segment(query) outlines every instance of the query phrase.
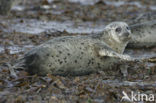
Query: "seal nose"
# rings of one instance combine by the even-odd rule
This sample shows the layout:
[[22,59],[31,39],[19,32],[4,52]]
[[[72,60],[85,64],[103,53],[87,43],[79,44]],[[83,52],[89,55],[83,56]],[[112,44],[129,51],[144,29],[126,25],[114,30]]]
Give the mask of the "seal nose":
[[130,37],[130,33],[129,32],[125,32],[124,35],[124,36],[129,37]]

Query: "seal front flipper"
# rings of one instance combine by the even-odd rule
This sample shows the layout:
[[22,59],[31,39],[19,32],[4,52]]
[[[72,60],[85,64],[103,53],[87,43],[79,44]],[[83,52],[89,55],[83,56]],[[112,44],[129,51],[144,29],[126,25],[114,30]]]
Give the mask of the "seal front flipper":
[[102,49],[104,50],[100,50],[99,53],[100,56],[106,56],[122,59],[120,60],[132,61],[136,61],[138,60],[128,55],[125,55],[117,53],[113,51]]
[[131,57],[128,55],[126,55],[120,54],[114,51],[105,44],[100,43],[96,43],[98,44],[95,44],[95,48],[97,48],[94,50],[98,50],[95,52],[97,52],[99,56],[105,56],[114,58],[118,58],[122,60],[131,61],[135,61],[136,59],[132,57]]

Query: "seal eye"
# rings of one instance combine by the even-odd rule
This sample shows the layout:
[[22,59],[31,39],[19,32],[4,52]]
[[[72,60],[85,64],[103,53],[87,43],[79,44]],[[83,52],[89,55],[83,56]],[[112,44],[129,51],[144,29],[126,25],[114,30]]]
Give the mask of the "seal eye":
[[130,30],[130,27],[127,26],[127,28],[126,26],[127,30]]
[[117,32],[121,32],[122,29],[120,27],[116,28],[115,32],[116,31]]

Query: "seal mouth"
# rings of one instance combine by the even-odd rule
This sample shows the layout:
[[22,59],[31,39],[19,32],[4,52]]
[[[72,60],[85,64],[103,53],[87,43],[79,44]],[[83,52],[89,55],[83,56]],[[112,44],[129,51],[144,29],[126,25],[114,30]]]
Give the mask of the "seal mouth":
[[123,33],[123,35],[121,37],[122,42],[123,41],[127,41],[131,39],[131,34],[128,32],[127,32]]
[[124,34],[123,32],[123,37],[126,38],[130,39],[131,37],[130,33],[129,32],[125,32]]
[[130,37],[130,33],[128,32],[126,32],[122,35],[129,38]]

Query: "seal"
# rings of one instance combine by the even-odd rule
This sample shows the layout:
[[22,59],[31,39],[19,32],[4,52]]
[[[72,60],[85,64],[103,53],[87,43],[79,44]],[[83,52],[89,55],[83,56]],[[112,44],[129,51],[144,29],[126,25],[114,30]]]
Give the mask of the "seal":
[[115,22],[111,23],[106,26],[104,31],[99,34],[95,35],[90,35],[84,36],[80,35],[76,36],[65,36],[52,39],[43,44],[40,45],[34,48],[24,55],[23,59],[24,61],[24,66],[29,73],[32,74],[45,75],[48,73],[55,75],[64,75],[62,76],[71,75],[75,76],[78,75],[83,75],[92,73],[96,72],[100,70],[105,70],[109,69],[112,65],[120,60],[131,60],[130,56],[124,55],[122,54],[127,44],[131,37],[131,32],[128,25],[124,22]]
[[0,15],[7,15],[10,11],[10,10],[12,7],[13,6],[21,2],[23,0],[0,0]]
[[131,25],[132,37],[131,41],[129,42],[128,47],[135,48],[149,47],[153,47],[156,46],[156,20],[154,20],[152,21],[146,22],[137,24]]
[[135,19],[130,21],[129,23],[132,33],[132,38],[129,44],[128,43],[128,47],[133,48],[151,47],[156,46],[156,12],[149,12],[151,13],[146,13],[139,16]]
[[10,10],[12,6],[13,0],[0,0],[0,13],[1,15],[5,15],[8,14],[8,13]]
[[128,24],[130,25],[139,24],[146,23],[147,22],[156,20],[156,12],[155,11],[153,12],[149,12],[140,14],[135,18],[134,18],[131,20],[127,20]]

